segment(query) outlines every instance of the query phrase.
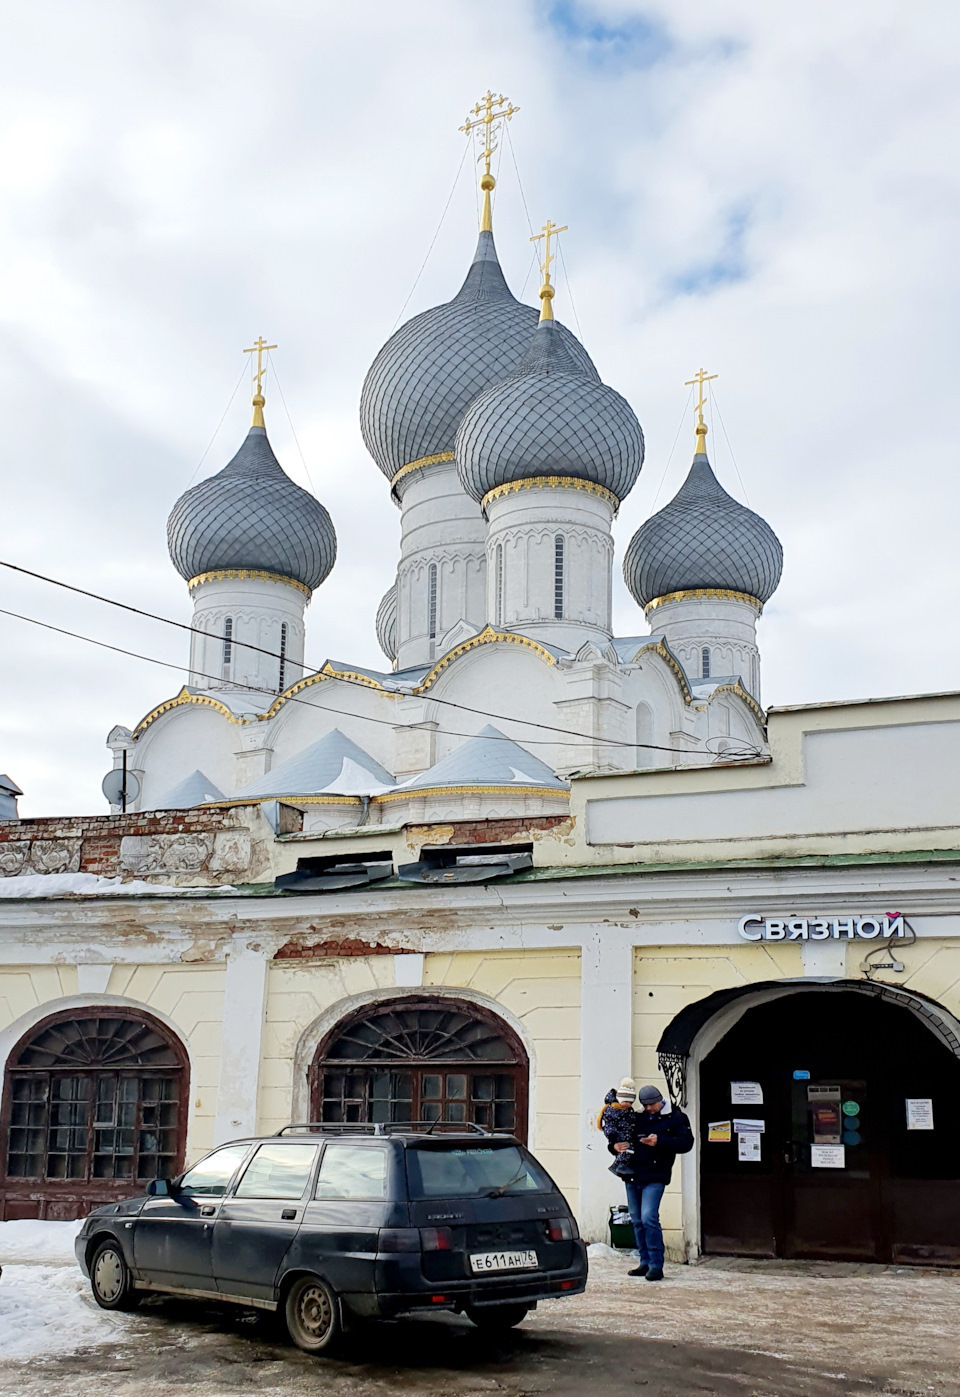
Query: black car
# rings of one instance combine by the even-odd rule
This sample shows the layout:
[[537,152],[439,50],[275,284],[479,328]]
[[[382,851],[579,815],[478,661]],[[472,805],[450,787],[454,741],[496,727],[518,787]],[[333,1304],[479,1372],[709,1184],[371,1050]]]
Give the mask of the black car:
[[586,1250],[564,1196],[530,1152],[515,1138],[460,1126],[455,1133],[432,1126],[306,1126],[287,1127],[276,1136],[238,1141],[218,1147],[177,1179],[151,1181],[145,1196],[98,1208],[86,1218],[76,1240],[76,1254],[99,1306],[109,1310],[133,1309],[149,1291],[231,1302],[282,1313],[293,1342],[308,1352],[326,1351],[351,1321],[428,1310],[461,1311],[482,1328],[515,1326],[540,1300],[583,1292],[587,1275]]

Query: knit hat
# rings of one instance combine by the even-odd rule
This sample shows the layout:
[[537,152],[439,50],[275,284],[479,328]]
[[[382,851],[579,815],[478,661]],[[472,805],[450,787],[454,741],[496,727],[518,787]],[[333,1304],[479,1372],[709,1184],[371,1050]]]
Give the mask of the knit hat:
[[629,1077],[624,1077],[617,1089],[617,1100],[622,1101],[627,1100],[633,1102],[636,1097],[636,1089],[634,1080]]
[[639,1102],[644,1105],[651,1104],[664,1101],[662,1094],[657,1087],[650,1085],[641,1086],[638,1096]]

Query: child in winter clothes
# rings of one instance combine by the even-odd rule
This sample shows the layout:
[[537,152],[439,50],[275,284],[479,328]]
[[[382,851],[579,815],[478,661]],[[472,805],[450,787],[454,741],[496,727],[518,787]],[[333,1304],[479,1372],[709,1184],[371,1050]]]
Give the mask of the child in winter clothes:
[[632,1130],[635,1123],[636,1113],[633,1106],[636,1096],[635,1084],[631,1078],[623,1078],[618,1089],[611,1089],[604,1098],[604,1107],[598,1118],[597,1125],[605,1136],[609,1146],[619,1142],[625,1142],[632,1145]]

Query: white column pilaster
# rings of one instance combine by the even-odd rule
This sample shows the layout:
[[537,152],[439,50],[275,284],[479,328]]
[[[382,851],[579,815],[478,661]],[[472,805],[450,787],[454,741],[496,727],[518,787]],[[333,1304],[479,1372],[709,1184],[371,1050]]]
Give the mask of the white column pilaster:
[[632,1071],[632,1005],[633,947],[625,933],[614,928],[596,928],[583,945],[581,968],[581,1118],[579,1224],[586,1239],[608,1241],[609,1205],[624,1201],[622,1183],[608,1171],[613,1159],[595,1122],[606,1092]]
[[223,1012],[223,1033],[214,1144],[256,1132],[258,1087],[266,1003],[268,957],[266,952],[243,941],[235,941],[228,952]]

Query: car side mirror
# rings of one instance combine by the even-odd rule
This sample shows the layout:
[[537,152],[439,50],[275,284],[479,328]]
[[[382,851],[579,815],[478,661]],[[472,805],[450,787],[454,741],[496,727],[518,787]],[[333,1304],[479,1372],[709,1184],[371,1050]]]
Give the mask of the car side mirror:
[[148,1184],[146,1192],[150,1196],[171,1196],[175,1193],[175,1189],[171,1181],[163,1178],[152,1179]]

